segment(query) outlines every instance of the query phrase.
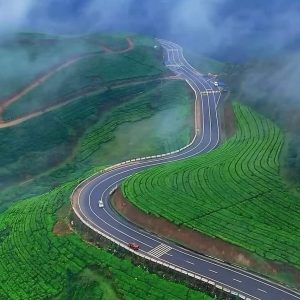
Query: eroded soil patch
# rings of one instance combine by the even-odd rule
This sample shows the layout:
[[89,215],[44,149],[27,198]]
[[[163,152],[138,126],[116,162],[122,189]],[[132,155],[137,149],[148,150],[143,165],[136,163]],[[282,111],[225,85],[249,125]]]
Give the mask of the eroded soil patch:
[[54,234],[58,236],[61,236],[72,233],[72,229],[69,223],[70,204],[67,204],[65,205],[64,205],[59,209],[56,211],[57,221],[54,226],[52,231],[53,231]]
[[54,225],[53,229],[53,233],[56,235],[61,236],[71,233],[72,231],[69,225],[70,224],[68,224],[63,221],[59,221]]

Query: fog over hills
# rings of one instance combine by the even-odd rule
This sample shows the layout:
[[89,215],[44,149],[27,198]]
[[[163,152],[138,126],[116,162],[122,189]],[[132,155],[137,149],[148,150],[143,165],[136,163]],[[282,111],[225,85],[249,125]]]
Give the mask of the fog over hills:
[[298,48],[299,44],[300,22],[299,14],[300,10],[300,2],[296,0],[275,0],[267,1],[253,0],[249,1],[227,0],[161,0],[157,1],[147,0],[86,0],[69,0],[65,1],[51,0],[46,1],[22,0],[12,0],[0,2],[0,31],[23,30],[31,30],[61,33],[78,33],[96,31],[126,31],[146,33],[155,36],[171,39],[202,53],[208,53],[218,58],[229,60],[242,60],[246,58],[264,55],[275,54],[282,50]]

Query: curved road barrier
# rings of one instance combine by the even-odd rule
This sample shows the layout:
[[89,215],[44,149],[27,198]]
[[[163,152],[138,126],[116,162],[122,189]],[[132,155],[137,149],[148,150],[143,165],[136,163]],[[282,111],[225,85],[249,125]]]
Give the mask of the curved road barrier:
[[[210,284],[217,288],[238,296],[242,299],[269,299],[273,300],[282,299],[300,299],[299,293],[239,268],[225,263],[219,260],[196,253],[181,247],[170,241],[160,238],[153,234],[144,231],[120,216],[109,204],[109,197],[119,184],[126,178],[135,173],[154,166],[174,161],[181,160],[213,150],[219,144],[220,133],[217,110],[218,105],[223,99],[222,93],[200,73],[191,66],[184,58],[182,48],[176,44],[160,39],[158,41],[164,49],[164,59],[166,66],[170,69],[179,77],[187,82],[193,90],[195,94],[195,136],[188,145],[178,150],[168,153],[129,160],[107,168],[98,174],[96,174],[79,184],[73,192],[71,199],[73,209],[77,217],[87,226],[109,240],[144,258]],[[134,242],[140,245],[140,251],[131,250],[128,246],[128,242]]]

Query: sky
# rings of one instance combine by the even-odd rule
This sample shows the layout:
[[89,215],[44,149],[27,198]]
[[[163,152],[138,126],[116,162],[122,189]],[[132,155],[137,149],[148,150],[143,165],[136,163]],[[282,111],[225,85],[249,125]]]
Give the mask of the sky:
[[232,60],[237,60],[260,55],[279,52],[283,49],[297,47],[300,43],[300,1],[295,0],[191,0],[57,0],[0,0],[0,32],[17,31],[33,31],[59,33],[82,33],[100,31],[126,31],[143,33],[158,37],[166,38],[180,43],[184,46],[203,53],[208,53],[217,57]]

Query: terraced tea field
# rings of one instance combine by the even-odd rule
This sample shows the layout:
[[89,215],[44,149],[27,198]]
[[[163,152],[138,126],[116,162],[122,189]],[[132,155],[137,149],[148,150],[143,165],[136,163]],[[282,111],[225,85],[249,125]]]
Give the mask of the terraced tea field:
[[147,170],[132,176],[122,186],[123,194],[135,205],[147,213],[153,214],[167,219],[178,225],[183,225],[215,237],[217,237],[248,249],[265,258],[291,263],[300,267],[300,237],[297,233],[300,229],[300,202],[298,197],[290,192],[280,176],[279,156],[283,142],[283,136],[280,130],[270,121],[246,107],[239,104],[233,104],[237,122],[235,135],[229,140],[215,150],[207,154],[170,164],[164,165]]
[[[121,259],[103,249],[99,249],[82,241],[78,235],[68,231],[60,235],[53,234],[53,227],[57,220],[56,212],[62,205],[67,204],[70,194],[76,183],[76,181],[64,185],[52,191],[16,204],[0,216],[0,276],[1,280],[0,289],[0,299],[82,299],[82,289],[86,288],[83,299],[101,299],[101,295],[105,295],[103,299],[112,299],[111,294],[116,294],[118,299],[204,299],[212,299],[202,293],[188,288],[184,285],[169,281],[149,272],[143,268],[135,266],[129,259]],[[89,281],[78,280],[80,274],[91,268],[95,276],[89,276]],[[93,279],[96,275],[104,277],[99,280]],[[107,285],[103,288],[103,281]]]

